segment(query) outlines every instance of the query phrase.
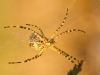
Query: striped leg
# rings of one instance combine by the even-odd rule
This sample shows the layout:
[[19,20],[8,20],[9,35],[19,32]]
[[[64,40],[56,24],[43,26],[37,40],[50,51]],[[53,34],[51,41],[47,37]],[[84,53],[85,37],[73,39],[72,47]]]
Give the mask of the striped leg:
[[26,62],[39,58],[42,54],[43,56],[43,51],[44,53],[43,49],[42,51],[33,57],[25,60],[22,62],[10,62],[7,64],[13,64],[26,63]]
[[78,31],[81,32],[85,33],[85,31],[77,29],[75,29],[71,30],[65,31],[54,37],[54,39],[55,39],[67,33],[72,32]]
[[19,28],[29,30],[33,32],[31,33],[33,33],[42,40],[44,40],[43,36],[44,38],[44,36],[41,35],[30,28],[29,28],[22,26],[6,26],[3,28]]
[[51,38],[53,38],[57,32],[61,29],[61,26],[62,28],[67,18],[68,14],[68,7],[67,10],[66,14],[62,23],[54,33]]
[[[66,58],[71,62],[74,63],[77,68],[78,66],[79,62],[80,61],[75,58],[71,56],[65,52],[54,46],[49,47],[54,50]],[[76,60],[78,64],[76,66],[75,62]]]
[[70,70],[67,75],[77,75],[82,71],[82,67],[85,63],[84,59],[83,61],[82,59],[79,65],[78,63],[78,69],[76,66],[72,67],[74,68]]
[[26,25],[35,27],[37,29],[40,31],[42,36],[44,36],[43,32],[38,26],[30,24],[26,24]]

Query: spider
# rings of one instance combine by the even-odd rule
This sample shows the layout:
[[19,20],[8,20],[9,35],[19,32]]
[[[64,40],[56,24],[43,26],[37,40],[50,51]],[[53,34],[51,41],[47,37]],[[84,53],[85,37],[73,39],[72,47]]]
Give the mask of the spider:
[[[27,26],[31,26],[34,27],[40,31],[40,33],[39,33],[28,27],[22,26],[6,26],[3,28],[12,28],[10,27],[15,28],[19,28],[28,30],[32,32],[30,36],[29,37],[29,45],[30,47],[36,49],[34,50],[40,51],[38,54],[31,58],[25,60],[21,62],[10,62],[7,64],[12,64],[25,63],[34,59],[36,59],[43,55],[43,53],[48,49],[46,48],[50,48],[58,53],[66,58],[71,62],[75,64],[74,65],[78,68],[78,63],[79,65],[80,63],[80,61],[73,57],[68,54],[55,46],[55,39],[56,39],[61,36],[67,33],[74,32],[76,31],[85,33],[85,31],[78,29],[74,29],[65,31],[57,35],[56,36],[57,32],[61,29],[61,26],[62,28],[67,18],[68,14],[68,9],[67,7],[67,11],[62,23],[56,30],[53,35],[49,38],[45,37],[43,32],[38,26],[30,24],[26,24]],[[77,64],[75,63],[76,61],[77,63]]]

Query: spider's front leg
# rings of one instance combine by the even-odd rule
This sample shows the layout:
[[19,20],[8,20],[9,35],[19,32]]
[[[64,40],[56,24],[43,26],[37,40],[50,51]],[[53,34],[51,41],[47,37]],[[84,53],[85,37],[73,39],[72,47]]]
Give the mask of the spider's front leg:
[[68,30],[63,32],[58,35],[57,35],[53,38],[55,39],[65,34],[78,31],[78,32],[82,32],[85,33],[85,31],[78,29],[71,29],[73,30]]
[[83,61],[82,59],[79,65],[78,63],[78,69],[76,66],[72,67],[74,68],[70,70],[67,75],[75,75],[79,74],[82,70],[82,67],[85,63],[84,59]]
[[[55,46],[54,45],[52,46],[51,44],[50,48],[57,52],[66,58],[71,62],[74,63],[77,68],[78,68],[78,65],[80,63],[79,60],[78,60],[75,58],[71,56],[65,52],[61,50]],[[75,62],[76,60],[78,64],[76,64]]]
[[61,28],[61,26],[62,28],[67,18],[68,14],[68,9],[67,7],[67,11],[62,23],[56,30],[53,35],[52,35],[50,39],[55,37],[55,36]]
[[25,60],[21,62],[10,62],[7,64],[16,64],[21,63],[25,63],[34,59],[35,59],[39,58],[42,54],[43,55],[44,50],[45,49],[41,50],[38,54],[31,58]]

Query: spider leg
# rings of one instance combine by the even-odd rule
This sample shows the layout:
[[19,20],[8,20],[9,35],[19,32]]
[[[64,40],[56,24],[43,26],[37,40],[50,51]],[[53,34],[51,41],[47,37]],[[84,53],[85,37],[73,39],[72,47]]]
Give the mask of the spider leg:
[[10,62],[7,64],[14,64],[25,63],[34,59],[36,59],[40,57],[42,55],[43,55],[44,50],[43,52],[43,50],[38,53],[38,54],[31,58],[27,59],[22,62]]
[[[47,38],[46,37],[41,35],[30,28],[29,28],[22,26],[6,26],[3,28],[12,28],[10,27],[14,28],[18,28],[17,27],[22,29],[26,29],[32,31],[32,33],[34,33],[38,38],[39,36],[40,40],[44,40],[47,41]],[[42,55],[46,48],[43,48],[40,52],[40,53],[29,59],[27,59],[22,62],[9,62],[9,64],[13,64],[24,63],[30,61],[34,59],[36,59]]]
[[71,30],[65,31],[54,37],[54,39],[55,39],[67,33],[72,32],[78,31],[81,32],[85,33],[85,31],[77,29],[75,29]]
[[[68,59],[70,62],[74,63],[77,68],[78,68],[78,65],[80,63],[79,60],[78,60],[75,58],[71,56],[65,52],[61,50],[55,46],[50,46],[50,48],[54,50],[60,54],[61,55]],[[78,64],[76,64],[75,63],[76,60]]]
[[43,32],[38,26],[30,24],[26,24],[26,25],[35,27],[37,29],[40,31],[42,36],[44,36],[44,33]]
[[62,28],[67,18],[68,14],[68,9],[67,7],[67,11],[62,23],[57,29],[54,33],[51,38],[53,38],[56,34],[61,28],[61,26]]
[[81,60],[79,65],[78,63],[78,69],[76,66],[72,67],[74,68],[70,70],[67,75],[78,75],[80,71],[81,73],[82,69],[82,66],[86,63],[84,62],[86,61],[82,60]]
[[29,28],[22,26],[6,26],[3,28],[19,28],[29,30],[33,32],[31,33],[33,33],[42,40],[46,39],[43,37],[45,36],[40,35],[39,33],[35,31],[30,28]]

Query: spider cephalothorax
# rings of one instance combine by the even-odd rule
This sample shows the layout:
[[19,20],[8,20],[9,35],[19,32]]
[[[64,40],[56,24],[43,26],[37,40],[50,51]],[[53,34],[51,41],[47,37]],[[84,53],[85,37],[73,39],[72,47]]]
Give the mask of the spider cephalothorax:
[[[63,32],[58,35],[56,35],[57,33],[61,28],[61,26],[62,28],[66,20],[68,13],[68,8],[67,11],[66,16],[65,16],[63,21],[61,25],[59,26],[51,37],[52,38],[47,39],[49,38],[45,37],[43,32],[38,26],[30,24],[25,24],[28,26],[33,26],[34,27],[40,31],[40,33],[37,32],[30,28],[22,26],[6,26],[3,28],[8,28],[12,27],[15,28],[28,29],[26,30],[32,31],[32,33],[29,37],[29,45],[30,47],[35,49],[36,50],[40,51],[38,54],[31,58],[27,59],[22,62],[9,62],[9,64],[24,63],[34,59],[36,59],[42,55],[43,55],[44,51],[48,49],[46,48],[51,48],[52,49],[66,58],[71,62],[74,63],[77,68],[78,68],[78,64],[80,64],[80,61],[73,57],[68,54],[55,46],[55,39],[56,39],[61,36],[68,33],[77,31],[80,32],[85,33],[85,31],[77,29],[74,29],[66,31]],[[75,62],[76,60],[77,64]]]
[[47,39],[47,38],[44,40],[40,40],[39,37],[38,37],[33,33],[32,33],[29,40],[29,45],[31,48],[35,48],[34,49],[39,51],[43,49],[43,48],[47,48],[51,45],[55,43],[54,39]]

